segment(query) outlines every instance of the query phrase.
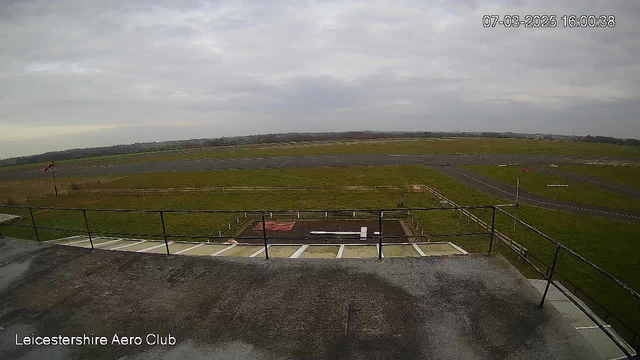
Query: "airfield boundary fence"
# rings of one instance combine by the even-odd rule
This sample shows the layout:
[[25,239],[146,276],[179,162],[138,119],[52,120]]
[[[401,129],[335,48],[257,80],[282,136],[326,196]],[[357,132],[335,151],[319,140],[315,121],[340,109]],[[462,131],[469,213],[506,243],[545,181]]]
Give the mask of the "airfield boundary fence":
[[[586,295],[589,300],[607,311],[604,319],[616,319],[617,323],[613,328],[624,330],[623,336],[637,352],[639,336],[634,330],[575,285],[556,272],[560,252],[568,254],[596,271],[623,290],[636,301],[640,301],[640,294],[624,283],[595,264],[564,245],[502,209],[513,205],[458,206],[454,203],[448,202],[449,207],[375,209],[290,210],[187,210],[165,209],[146,210],[138,209],[99,209],[36,207],[0,205],[0,208],[19,209],[28,210],[30,225],[7,222],[0,225],[33,229],[36,239],[40,241],[39,230],[50,230],[77,233],[87,236],[93,250],[94,248],[93,239],[94,235],[152,237],[164,239],[167,255],[171,255],[169,247],[169,239],[179,238],[200,239],[209,239],[211,235],[177,235],[168,233],[165,224],[165,214],[171,213],[186,214],[220,213],[225,214],[241,214],[245,218],[250,216],[259,218],[262,223],[262,237],[244,237],[239,239],[263,240],[265,259],[269,259],[269,239],[266,228],[266,218],[282,216],[300,217],[301,213],[312,214],[319,218],[333,216],[345,218],[358,214],[365,214],[378,219],[378,234],[371,235],[377,240],[378,260],[382,260],[382,251],[385,239],[398,239],[402,238],[412,240],[440,236],[490,235],[488,253],[492,253],[495,238],[499,240],[496,245],[502,243],[525,263],[532,267],[547,282],[539,306],[543,307],[549,288],[552,284],[562,293],[601,329],[620,349],[631,360],[634,356],[620,340],[594,315],[568,293],[566,289],[574,288],[574,294]],[[385,236],[383,230],[383,218],[400,214],[408,216],[417,211],[458,211],[472,219],[486,231],[481,232],[442,234],[418,234],[402,236]],[[161,234],[120,233],[90,230],[87,212],[100,213],[109,212],[158,214],[162,230]],[[521,246],[505,236],[501,238],[495,228],[496,211],[505,215],[541,236],[555,246],[555,252],[550,266],[532,255]],[[49,210],[82,212],[85,228],[84,230],[37,226],[33,210]],[[491,226],[474,215],[469,210],[491,209],[492,213]],[[560,278],[560,282],[569,286],[565,289],[554,280],[554,276]],[[219,236],[221,240],[235,238],[230,236]],[[540,269],[540,264],[547,268],[545,272]],[[235,223],[241,222],[239,215]],[[437,191],[431,189],[434,193],[437,197]],[[278,240],[287,239],[279,236]],[[229,222],[228,229],[233,227]],[[533,264],[535,260],[539,265]]]

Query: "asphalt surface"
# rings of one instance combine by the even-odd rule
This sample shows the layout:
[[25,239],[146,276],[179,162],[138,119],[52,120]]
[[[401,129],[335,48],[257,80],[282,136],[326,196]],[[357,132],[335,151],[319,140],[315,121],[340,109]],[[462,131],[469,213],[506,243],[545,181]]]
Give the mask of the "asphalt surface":
[[[476,255],[369,260],[295,260],[228,259],[188,256],[174,256],[82,249],[4,238],[0,243],[0,359],[265,359],[598,359],[597,355],[584,339],[553,306],[537,307],[540,295],[521,274],[499,255]],[[43,346],[16,345],[16,339],[32,336],[106,336],[108,345]],[[112,345],[113,335],[141,337],[142,345]],[[146,344],[147,334],[157,334],[166,340],[175,339],[175,345]]]
[[[463,154],[459,155],[447,154],[418,154],[414,155],[342,155],[278,157],[252,158],[216,158],[154,162],[146,162],[106,165],[63,164],[56,166],[56,176],[84,176],[159,172],[209,170],[293,168],[302,167],[342,167],[388,165],[417,165],[426,164],[449,165],[474,165],[512,163],[533,164],[553,164],[572,163],[574,158],[562,156],[526,155],[485,155]],[[0,172],[0,180],[13,179],[51,177],[51,173],[42,173],[40,169],[20,169]]]
[[591,184],[602,189],[614,192],[627,196],[633,197],[640,200],[640,191],[634,188],[627,186],[611,182],[603,179],[565,171],[554,168],[545,167],[545,166],[528,165],[528,167],[537,171],[544,172],[564,178]]
[[[640,214],[633,212],[569,202],[552,199],[534,194],[520,188],[519,198],[519,202],[545,208],[557,210],[583,215],[599,216],[616,220],[629,222],[640,223]],[[458,181],[466,185],[491,195],[502,198],[511,203],[515,203],[516,191],[516,187],[504,183],[487,176],[483,175],[462,167],[446,166],[431,166],[431,168]]]

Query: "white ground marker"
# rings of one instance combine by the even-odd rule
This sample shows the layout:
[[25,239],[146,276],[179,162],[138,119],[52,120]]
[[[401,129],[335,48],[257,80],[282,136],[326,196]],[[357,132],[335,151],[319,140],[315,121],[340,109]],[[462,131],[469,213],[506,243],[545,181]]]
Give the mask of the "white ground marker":
[[232,244],[234,245],[229,246],[214,253],[209,256],[217,256],[237,246],[237,244]]
[[417,246],[418,245],[414,243],[412,244],[414,248],[420,255],[421,256],[426,256],[426,254]]
[[178,251],[174,253],[175,255],[184,253],[189,251],[200,247],[205,245],[204,243],[202,244],[198,244],[194,246]]
[[[159,248],[165,246],[165,243],[161,243],[161,244],[155,246],[151,246],[151,247],[135,251],[138,252],[145,252]],[[174,243],[173,242],[169,242],[166,244],[170,245]]]
[[290,257],[291,258],[297,258],[310,246],[308,245],[303,245],[293,253]]
[[342,258],[343,256],[344,251],[345,247],[345,246],[343,243],[342,246],[341,244],[337,255],[336,258]]

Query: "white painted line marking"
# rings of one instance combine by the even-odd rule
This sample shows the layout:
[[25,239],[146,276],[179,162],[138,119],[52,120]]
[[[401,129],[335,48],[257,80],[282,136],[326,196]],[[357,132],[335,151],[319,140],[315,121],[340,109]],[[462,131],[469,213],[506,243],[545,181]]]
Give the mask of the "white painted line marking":
[[128,244],[117,247],[110,249],[111,250],[119,250],[123,248],[124,248],[138,244],[140,244],[148,241],[144,240],[141,240],[143,241],[137,241],[130,244]]
[[[574,328],[578,330],[589,329],[593,329],[600,328],[596,325],[592,325],[594,326],[586,326],[576,327]],[[608,324],[605,324],[601,326],[605,328],[609,328],[612,326]]]
[[297,258],[310,246],[308,245],[303,245],[295,252],[289,257],[291,258]]
[[[102,243],[101,243],[93,246],[95,247],[99,247],[106,246],[106,245],[121,241],[122,240],[116,239],[118,240],[114,240]],[[97,239],[93,239],[94,241]]]
[[426,256],[426,254],[417,246],[418,245],[414,243],[412,244],[414,248],[420,255],[421,256]]
[[[266,250],[265,249],[263,246],[261,249],[249,256],[251,258],[255,257],[259,255]],[[271,245],[267,245],[267,249],[271,247]]]
[[60,244],[58,245],[70,246],[80,243],[85,242],[89,242],[89,239],[85,239],[87,240],[82,240],[69,243],[64,244]]
[[343,243],[342,246],[341,244],[337,255],[336,258],[342,258],[343,256],[344,251],[345,247],[345,246]]
[[232,244],[234,245],[229,246],[214,253],[209,256],[217,256],[237,246],[237,244]]
[[384,252],[380,250],[380,248],[379,244],[376,244],[376,249],[378,253],[379,255],[380,253],[381,258],[382,258],[386,257],[384,256]]
[[198,244],[194,246],[184,249],[174,253],[175,255],[184,253],[189,251],[200,247],[205,245],[204,243],[202,244]]
[[[145,252],[159,248],[165,246],[165,243],[163,243],[161,244],[147,248],[136,251],[137,252]],[[173,244],[173,242],[168,242],[167,245]]]
[[459,251],[463,254],[468,254],[468,252],[467,252],[458,246],[450,242],[447,243],[454,248]]
[[75,235],[77,236],[73,236],[61,238],[55,239],[44,241],[45,242],[51,242],[58,241],[69,240],[85,236],[87,235]]

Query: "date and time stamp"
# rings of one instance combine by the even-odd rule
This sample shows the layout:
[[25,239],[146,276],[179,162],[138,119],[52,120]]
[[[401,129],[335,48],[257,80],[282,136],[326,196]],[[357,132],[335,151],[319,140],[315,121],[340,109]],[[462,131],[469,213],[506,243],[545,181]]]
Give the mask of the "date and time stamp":
[[522,16],[518,15],[484,15],[482,18],[482,25],[486,28],[494,28],[498,27],[511,28],[581,28],[614,28],[616,25],[616,15],[539,15],[527,14]]

